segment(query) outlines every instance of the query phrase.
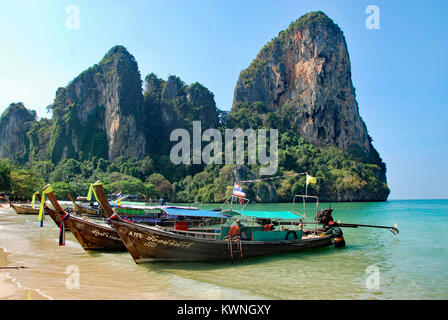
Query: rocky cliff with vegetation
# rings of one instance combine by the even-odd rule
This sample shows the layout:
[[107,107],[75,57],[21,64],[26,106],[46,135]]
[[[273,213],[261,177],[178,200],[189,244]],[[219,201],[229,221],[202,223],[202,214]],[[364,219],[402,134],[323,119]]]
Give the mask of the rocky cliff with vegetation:
[[[354,169],[366,165],[372,165],[368,171],[373,171],[373,176],[367,183],[364,177],[353,170],[352,174],[345,173],[342,181],[356,185],[355,190],[335,190],[329,186],[325,196],[339,200],[363,199],[368,200],[385,200],[389,192],[386,183],[386,167],[373,145],[365,124],[360,115],[351,76],[351,66],[347,47],[342,30],[321,11],[308,13],[296,21],[265,45],[246,70],[241,71],[235,90],[233,105],[229,117],[229,122],[232,126],[277,128],[294,136],[303,137],[306,142],[318,147],[325,153],[331,146],[343,151],[348,161],[355,161],[350,165]],[[328,181],[335,181],[329,177],[331,170],[335,174],[340,167],[331,168],[326,160],[326,169],[321,165],[312,166],[314,173]],[[307,167],[295,163],[290,169],[308,171]],[[374,190],[370,189],[374,180],[377,185]],[[283,151],[288,151],[290,146],[286,145]],[[298,153],[297,158],[303,157]]]
[[141,158],[148,152],[146,141],[141,129],[144,125],[140,121],[144,106],[143,101],[141,77],[134,57],[122,46],[118,46],[111,49],[99,63],[80,74],[67,87],[58,89],[55,100],[51,107],[53,114],[53,124],[49,149],[51,160],[57,162],[65,158],[76,158],[81,151],[87,159],[93,156],[114,160],[119,156]]
[[[51,182],[58,195],[64,198],[68,194],[86,194],[89,183],[101,178],[108,192],[138,193],[154,199],[162,195],[170,201],[195,202],[222,202],[231,194],[233,181],[257,177],[258,165],[173,165],[168,155],[173,144],[169,138],[172,130],[178,128],[190,129],[194,120],[202,121],[202,129],[215,128],[222,130],[229,128],[279,128],[279,174],[289,177],[242,186],[250,199],[257,202],[291,201],[293,195],[305,192],[305,177],[293,173],[307,171],[318,179],[317,185],[309,185],[309,193],[320,195],[321,201],[369,201],[386,200],[389,193],[386,181],[386,167],[373,146],[365,124],[359,115],[351,73],[350,61],[344,35],[338,26],[322,12],[314,12],[301,17],[264,46],[256,58],[240,75],[236,85],[233,105],[227,117],[217,108],[213,93],[200,83],[186,84],[178,77],[173,75],[164,80],[151,73],[142,80],[135,58],[122,46],[113,47],[99,63],[86,70],[64,87],[57,90],[55,100],[48,108],[53,114],[52,119],[37,119],[34,111],[27,110],[22,104],[13,104],[4,112],[0,121],[0,158],[9,158],[9,162],[2,159],[3,172],[10,172],[10,188],[28,194],[39,183]],[[28,192],[26,188],[17,181],[29,181]]]
[[22,163],[27,160],[27,155],[29,148],[29,142],[27,138],[27,133],[33,126],[36,121],[36,112],[26,109],[22,103],[12,103],[3,113],[0,119],[0,158],[12,158]]
[[166,81],[157,77],[153,72],[145,77],[144,90],[145,111],[149,131],[147,134],[148,139],[153,147],[162,153],[169,154],[170,144],[170,133],[177,128],[182,128],[191,129],[192,123],[195,120],[201,121],[202,128],[217,128],[219,125],[218,112],[213,93],[209,91],[206,87],[197,82],[187,86],[179,77],[173,75],[168,77]]

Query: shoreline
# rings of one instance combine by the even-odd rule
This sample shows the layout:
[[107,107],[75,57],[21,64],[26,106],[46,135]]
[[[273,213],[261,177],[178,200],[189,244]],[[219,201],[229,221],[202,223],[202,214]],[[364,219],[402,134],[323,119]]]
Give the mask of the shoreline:
[[[0,271],[0,300],[26,300],[28,297],[28,290],[22,289],[17,286],[14,282],[14,278],[10,275],[10,271],[15,269],[4,269]],[[0,248],[0,267],[9,267],[11,263],[7,258],[9,254],[5,252],[4,248]]]
[[[23,272],[27,269],[0,269],[0,300],[49,300],[49,298],[39,293],[38,290],[23,287],[14,276],[14,272]],[[11,252],[7,252],[5,248],[0,247],[0,268],[11,267],[15,267],[12,261],[8,260],[8,256],[12,254]],[[13,209],[2,207],[4,208],[0,208],[0,212],[7,213],[16,214]]]

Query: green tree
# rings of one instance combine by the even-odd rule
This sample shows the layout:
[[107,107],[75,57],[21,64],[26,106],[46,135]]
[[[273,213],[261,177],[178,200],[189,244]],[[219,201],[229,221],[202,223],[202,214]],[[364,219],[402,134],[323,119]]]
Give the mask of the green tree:
[[8,159],[0,159],[0,192],[6,192],[11,190],[11,179],[10,172],[11,174],[10,165]]
[[170,201],[172,199],[173,195],[173,187],[169,180],[168,180],[163,176],[160,174],[155,173],[153,174],[147,178],[146,182],[153,184],[156,190],[157,190],[158,196],[162,196],[166,199]]
[[37,191],[40,191],[44,185],[44,182],[37,172],[30,170],[21,169],[19,170],[15,170],[10,172],[11,178],[11,189],[12,193],[16,195],[21,196],[27,199],[31,199],[32,195]]

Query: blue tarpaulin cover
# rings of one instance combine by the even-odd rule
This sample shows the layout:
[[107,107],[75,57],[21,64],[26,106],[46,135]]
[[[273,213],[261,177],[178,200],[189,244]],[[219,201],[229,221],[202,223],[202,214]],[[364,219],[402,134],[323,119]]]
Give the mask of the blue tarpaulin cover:
[[233,211],[222,212],[225,214],[234,214],[232,215],[239,214],[248,217],[260,218],[273,219],[296,220],[297,219],[303,218],[302,216],[294,213],[290,211],[257,211],[235,210],[231,210]]
[[205,217],[226,218],[230,217],[227,215],[225,215],[220,212],[216,211],[206,210],[190,210],[186,209],[170,208],[162,208],[164,207],[160,208],[167,213],[167,214],[177,216],[184,216]]

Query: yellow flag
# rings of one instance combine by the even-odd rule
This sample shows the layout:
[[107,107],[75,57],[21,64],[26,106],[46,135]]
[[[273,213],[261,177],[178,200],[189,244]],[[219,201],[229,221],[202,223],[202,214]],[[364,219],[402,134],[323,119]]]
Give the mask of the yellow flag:
[[122,204],[120,200],[120,198],[118,198],[117,201],[117,205],[121,206]]
[[306,175],[306,185],[311,184],[309,183],[314,184],[318,183],[317,182],[317,179],[316,178],[311,176],[307,174]]

